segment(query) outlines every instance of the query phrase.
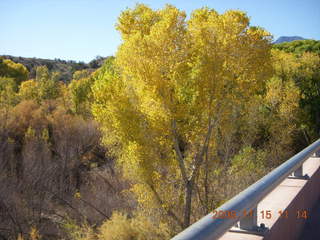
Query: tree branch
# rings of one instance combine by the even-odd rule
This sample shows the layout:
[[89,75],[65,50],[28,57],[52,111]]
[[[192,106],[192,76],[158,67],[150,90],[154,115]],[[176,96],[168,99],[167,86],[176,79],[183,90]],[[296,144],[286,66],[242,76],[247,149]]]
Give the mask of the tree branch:
[[89,202],[85,200],[81,197],[78,199],[80,200],[95,210],[107,219],[110,220],[110,217],[108,216],[103,212],[99,209]]
[[172,129],[174,145],[174,149],[177,155],[178,159],[178,161],[179,165],[183,180],[186,184],[188,181],[188,179],[185,166],[184,161],[182,154],[180,150],[177,136],[176,127],[176,122],[174,119],[172,122]]
[[203,157],[205,153],[208,149],[209,143],[211,137],[212,131],[214,124],[218,121],[211,120],[210,116],[209,118],[208,130],[207,132],[203,146],[201,150],[196,154],[195,161],[192,173],[190,177],[190,182],[191,180],[192,184],[196,176],[203,161]]

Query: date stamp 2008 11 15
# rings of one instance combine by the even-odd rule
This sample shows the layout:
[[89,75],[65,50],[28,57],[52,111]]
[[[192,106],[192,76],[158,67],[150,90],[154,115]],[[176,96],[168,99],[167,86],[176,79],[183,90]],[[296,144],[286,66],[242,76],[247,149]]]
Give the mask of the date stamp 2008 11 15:
[[246,217],[251,217],[255,214],[262,219],[270,219],[277,216],[287,219],[288,218],[294,217],[298,219],[306,219],[308,218],[308,214],[307,210],[298,210],[294,212],[290,212],[287,210],[284,211],[280,210],[276,212],[269,210],[263,210],[259,212],[254,213],[253,210],[248,211],[244,210],[243,212],[239,212],[230,210],[226,211],[219,210],[219,211],[215,210],[213,211],[212,212],[213,216],[211,217],[214,219],[225,219],[229,218]]

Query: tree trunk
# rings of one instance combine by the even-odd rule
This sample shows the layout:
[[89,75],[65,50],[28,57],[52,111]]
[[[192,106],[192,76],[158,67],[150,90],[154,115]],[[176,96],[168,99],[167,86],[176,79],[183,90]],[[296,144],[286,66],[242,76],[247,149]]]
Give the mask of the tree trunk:
[[187,181],[185,188],[185,201],[184,218],[184,225],[183,223],[184,228],[186,228],[190,225],[191,207],[192,199],[193,185],[193,181],[189,181],[191,180]]
[[209,194],[208,177],[208,173],[209,169],[208,162],[208,151],[206,152],[205,165],[205,178],[204,182],[205,198],[205,209],[207,213],[209,210]]

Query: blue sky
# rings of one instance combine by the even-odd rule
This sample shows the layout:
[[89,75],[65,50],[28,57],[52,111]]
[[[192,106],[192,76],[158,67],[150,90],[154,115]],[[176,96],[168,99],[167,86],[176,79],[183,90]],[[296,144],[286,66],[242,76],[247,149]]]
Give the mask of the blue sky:
[[97,56],[105,56],[114,54],[120,42],[120,38],[114,26],[121,11],[128,7],[132,7],[138,2],[144,3],[153,8],[162,8],[167,2],[189,13],[193,10],[205,6],[211,7],[221,13],[228,9],[239,9],[247,12],[251,19],[251,25],[257,25],[263,27],[274,35],[275,39],[281,36],[292,36],[297,35],[307,38],[320,40],[320,0],[270,0],[266,1],[254,0],[156,0],[133,1],[129,0],[74,0],[0,0],[0,55],[7,54],[16,56],[46,58],[52,59],[56,58],[88,62]]

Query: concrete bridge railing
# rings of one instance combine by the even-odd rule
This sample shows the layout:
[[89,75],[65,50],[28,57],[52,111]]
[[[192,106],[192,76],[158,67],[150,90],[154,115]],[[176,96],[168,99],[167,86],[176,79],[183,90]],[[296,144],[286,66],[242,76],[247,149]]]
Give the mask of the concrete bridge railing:
[[303,227],[312,207],[320,196],[320,158],[317,157],[320,150],[320,139],[315,142],[291,158],[249,187],[218,208],[213,211],[171,239],[174,240],[202,240],[225,239],[296,239]]

